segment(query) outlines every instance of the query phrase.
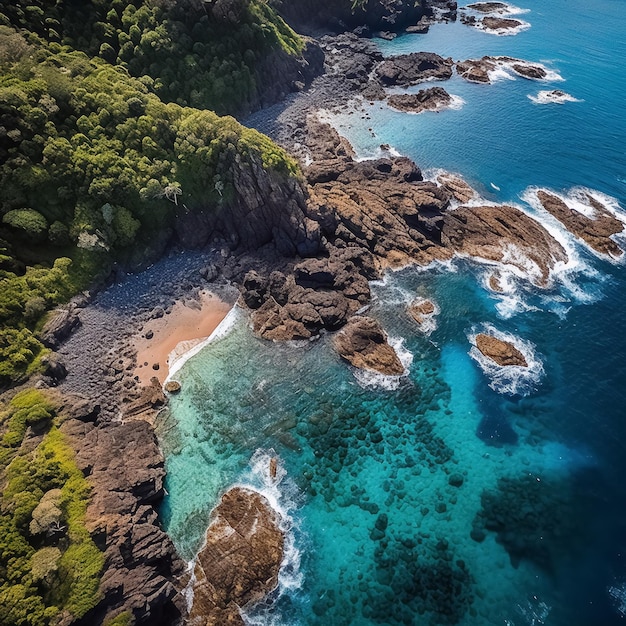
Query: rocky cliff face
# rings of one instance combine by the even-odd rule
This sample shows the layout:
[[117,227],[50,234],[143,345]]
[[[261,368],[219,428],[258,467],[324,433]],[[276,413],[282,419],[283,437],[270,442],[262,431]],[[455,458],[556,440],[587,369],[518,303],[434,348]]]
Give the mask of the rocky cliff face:
[[372,31],[391,31],[396,32],[417,23],[423,15],[430,14],[429,4],[428,0],[366,0],[354,3],[350,0],[275,0],[274,4],[278,10],[292,26],[305,32],[317,29],[329,29],[337,32],[363,26]]
[[98,407],[92,402],[66,398],[66,411],[72,418],[64,422],[61,429],[69,437],[76,452],[76,462],[92,486],[91,500],[87,512],[87,525],[96,544],[105,554],[105,565],[100,584],[101,602],[78,622],[76,626],[97,626],[123,612],[132,615],[133,623],[157,626],[171,626],[181,623],[185,608],[179,593],[184,567],[169,538],[160,526],[156,509],[163,496],[164,462],[151,426],[142,421],[96,425]]

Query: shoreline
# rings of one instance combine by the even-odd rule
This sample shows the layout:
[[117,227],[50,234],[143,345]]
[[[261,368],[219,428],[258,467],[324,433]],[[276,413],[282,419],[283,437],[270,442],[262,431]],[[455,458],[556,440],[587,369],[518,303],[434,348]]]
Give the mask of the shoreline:
[[156,377],[163,386],[169,377],[173,365],[184,358],[186,354],[205,342],[214,332],[228,315],[232,308],[230,304],[222,300],[215,294],[207,290],[203,290],[198,293],[198,299],[190,301],[177,300],[172,307],[171,312],[153,320],[146,324],[142,334],[134,338],[133,345],[137,353],[134,374],[142,385],[149,384],[152,377]]

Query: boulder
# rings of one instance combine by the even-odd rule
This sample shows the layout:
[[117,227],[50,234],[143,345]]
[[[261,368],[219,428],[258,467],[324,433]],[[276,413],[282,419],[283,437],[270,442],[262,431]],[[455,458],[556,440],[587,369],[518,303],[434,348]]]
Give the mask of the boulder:
[[394,349],[387,343],[387,336],[380,323],[372,318],[364,316],[353,316],[346,325],[335,337],[333,343],[336,350],[341,357],[357,368],[369,370],[388,375],[400,375],[404,373],[404,368]]
[[517,28],[524,24],[518,20],[507,18],[488,16],[482,19],[481,23],[483,28],[487,30],[509,30]]
[[180,392],[181,388],[181,386],[180,382],[174,380],[170,380],[165,383],[164,388],[166,392],[173,394]]
[[234,624],[244,625],[238,609],[260,601],[277,586],[279,569],[283,558],[284,536],[280,526],[280,517],[264,496],[250,489],[235,486],[223,495],[219,504],[211,513],[211,521],[206,534],[206,542],[197,557],[194,573],[196,581],[193,588],[193,602],[188,623],[191,626],[206,626]]
[[491,335],[481,333],[476,336],[476,346],[481,353],[501,366],[516,366],[527,367],[528,364],[524,356],[514,345],[509,342],[498,339]]
[[414,301],[409,305],[408,310],[413,319],[420,325],[425,321],[425,318],[434,314],[436,310],[434,303],[430,300],[426,299],[420,299]]

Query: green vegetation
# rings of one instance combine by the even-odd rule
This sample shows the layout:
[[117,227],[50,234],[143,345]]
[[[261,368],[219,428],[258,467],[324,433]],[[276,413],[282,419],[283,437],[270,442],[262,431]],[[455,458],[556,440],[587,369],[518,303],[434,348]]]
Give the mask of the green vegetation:
[[[2,465],[6,467],[3,477],[4,487],[0,504],[0,626],[46,626],[85,615],[98,601],[99,578],[105,559],[93,542],[84,522],[90,487],[74,461],[72,449],[54,423],[56,408],[42,392],[32,389],[18,393],[0,417],[3,434],[0,444]],[[15,454],[25,435],[27,426],[37,424],[46,434],[33,451]]]
[[114,260],[137,266],[161,250],[181,212],[217,211],[235,198],[231,167],[236,162],[260,164],[286,178],[297,174],[296,163],[266,137],[241,126],[232,118],[187,106],[210,107],[221,112],[245,109],[256,97],[256,80],[264,59],[273,51],[297,55],[304,42],[261,0],[217,0],[210,4],[196,0],[77,3],[66,0],[24,0],[3,6],[0,16],[0,216],[0,387],[24,378],[36,370],[44,349],[35,336],[46,312],[84,288],[100,273],[105,275]]

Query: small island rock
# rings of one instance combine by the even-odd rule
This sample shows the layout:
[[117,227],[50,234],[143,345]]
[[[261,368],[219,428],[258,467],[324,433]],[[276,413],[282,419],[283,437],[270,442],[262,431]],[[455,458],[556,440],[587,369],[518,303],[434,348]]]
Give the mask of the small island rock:
[[524,356],[514,345],[509,342],[498,339],[494,336],[481,333],[476,336],[476,346],[483,355],[491,359],[501,366],[515,366],[528,367],[528,364]]
[[387,336],[378,321],[366,316],[353,316],[346,325],[336,336],[334,340],[334,346],[339,355],[355,367],[378,372],[382,374],[399,376],[404,373],[404,368],[396,352],[387,342]]

